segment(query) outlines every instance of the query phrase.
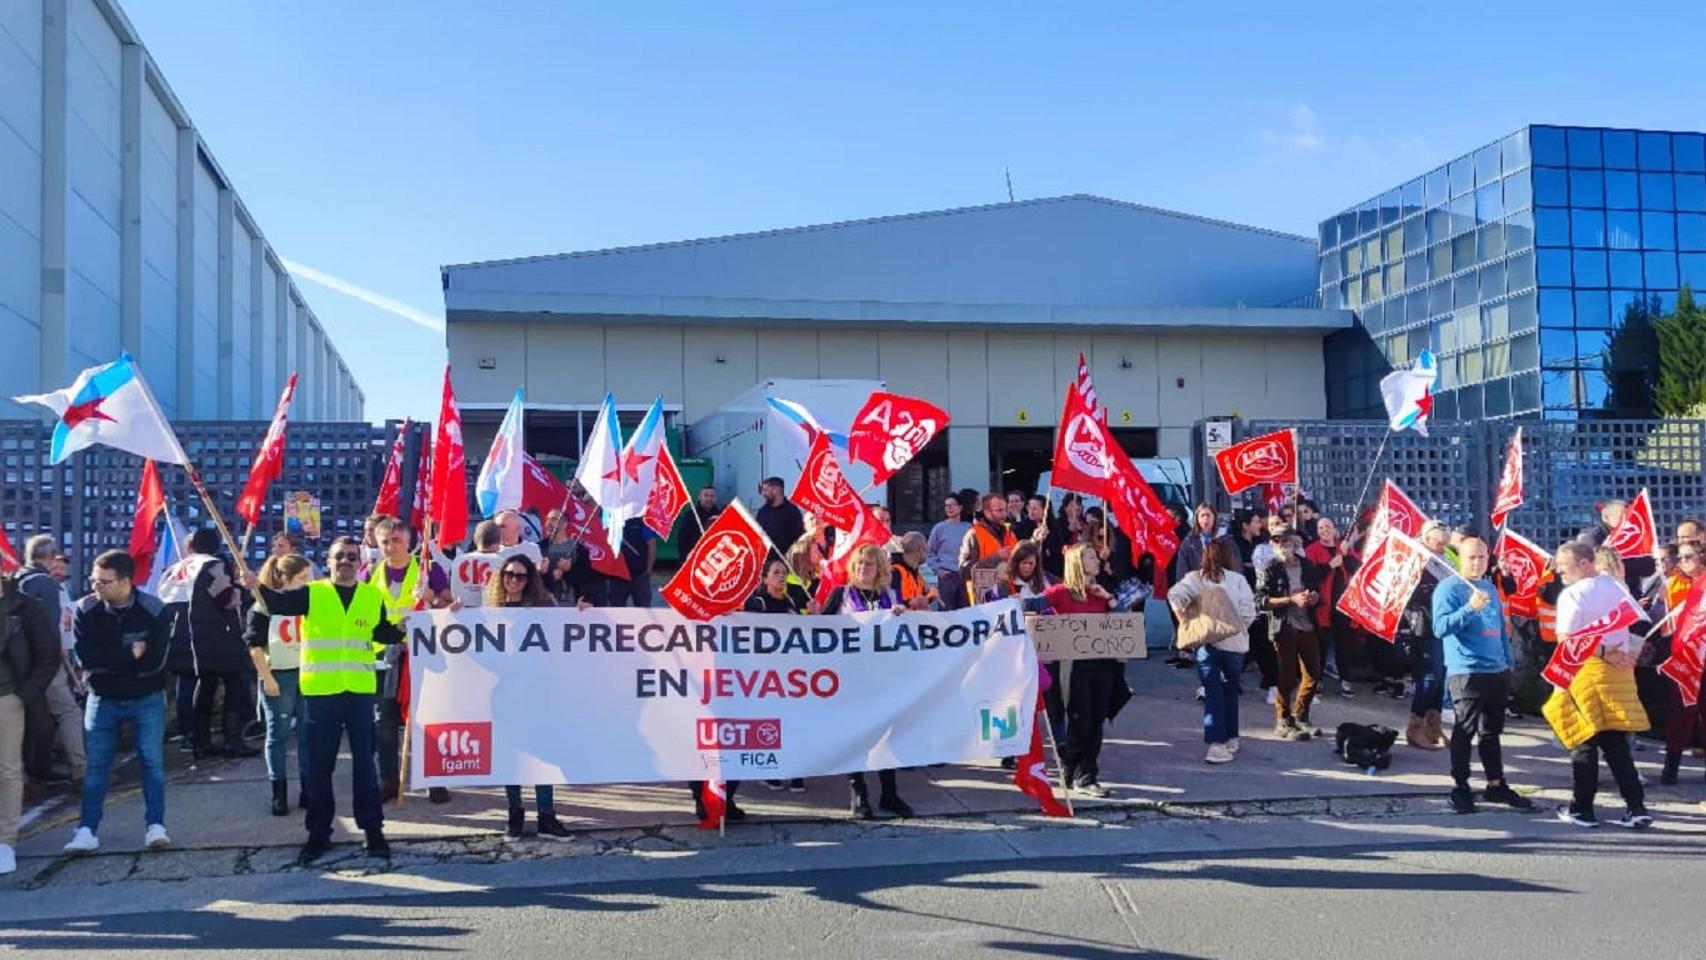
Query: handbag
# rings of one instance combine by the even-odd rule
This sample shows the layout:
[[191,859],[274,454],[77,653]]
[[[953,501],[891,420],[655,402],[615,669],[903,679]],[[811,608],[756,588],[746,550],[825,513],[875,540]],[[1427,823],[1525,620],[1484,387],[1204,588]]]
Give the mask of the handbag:
[[1143,609],[1143,605],[1152,594],[1151,588],[1141,580],[1132,576],[1117,585],[1114,603],[1114,610],[1133,612]]
[[1223,587],[1204,581],[1200,592],[1182,614],[1177,627],[1175,645],[1180,651],[1188,651],[1224,640],[1243,632],[1236,610]]

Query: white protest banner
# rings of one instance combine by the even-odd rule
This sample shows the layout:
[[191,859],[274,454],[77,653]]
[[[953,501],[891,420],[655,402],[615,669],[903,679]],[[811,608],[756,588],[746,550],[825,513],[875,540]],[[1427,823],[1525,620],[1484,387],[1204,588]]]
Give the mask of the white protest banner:
[[1044,662],[1095,659],[1130,659],[1147,657],[1144,615],[1140,612],[1111,612],[1102,614],[1027,615],[1027,627],[1035,647],[1037,660]]
[[1036,660],[1018,601],[1005,600],[952,612],[889,612],[813,618],[739,613],[697,623],[666,609],[491,608],[416,612],[406,620],[412,690],[410,781],[415,787],[505,784],[586,784],[694,780],[780,779],[994,758],[1025,752],[1038,690]]

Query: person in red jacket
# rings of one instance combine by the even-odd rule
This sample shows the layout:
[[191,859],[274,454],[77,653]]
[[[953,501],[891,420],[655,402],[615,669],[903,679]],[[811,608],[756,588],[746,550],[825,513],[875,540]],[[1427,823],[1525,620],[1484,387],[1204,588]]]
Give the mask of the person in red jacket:
[[1325,515],[1315,518],[1316,539],[1307,546],[1304,556],[1320,569],[1322,578],[1319,588],[1322,601],[1315,609],[1315,619],[1322,642],[1322,656],[1325,674],[1329,680],[1336,679],[1341,696],[1350,697],[1354,692],[1349,681],[1357,653],[1357,637],[1347,617],[1337,609],[1337,604],[1357,566],[1340,539],[1335,522]]

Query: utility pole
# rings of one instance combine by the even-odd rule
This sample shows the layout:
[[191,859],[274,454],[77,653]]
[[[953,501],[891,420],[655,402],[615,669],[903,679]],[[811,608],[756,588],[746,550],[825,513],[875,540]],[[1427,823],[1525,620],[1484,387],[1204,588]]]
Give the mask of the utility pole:
[[1009,203],[1015,202],[1010,169],[1009,167],[1004,167],[1007,191]]

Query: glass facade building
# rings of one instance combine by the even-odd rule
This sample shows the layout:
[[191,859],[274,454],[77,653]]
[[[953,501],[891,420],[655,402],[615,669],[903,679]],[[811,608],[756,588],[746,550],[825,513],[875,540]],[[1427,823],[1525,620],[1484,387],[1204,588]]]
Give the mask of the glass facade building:
[[1320,223],[1320,287],[1323,306],[1354,310],[1360,328],[1330,337],[1327,347],[1328,413],[1334,417],[1383,417],[1378,388],[1379,377],[1429,347],[1441,364],[1435,417],[1457,419],[1541,414],[1553,418],[1605,415],[1641,416],[1656,361],[1656,345],[1645,317],[1673,308],[1679,287],[1706,288],[1706,138],[1703,134],[1531,125]]

